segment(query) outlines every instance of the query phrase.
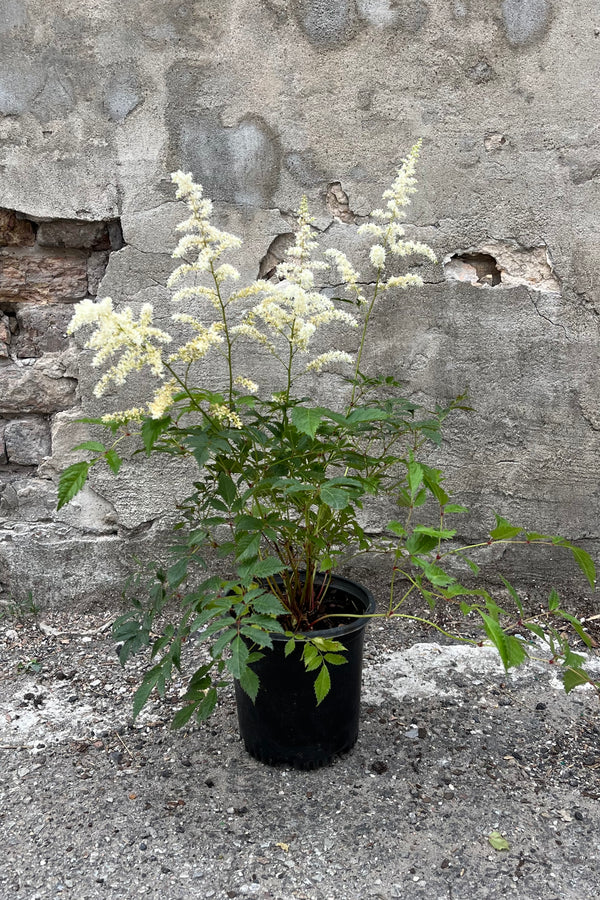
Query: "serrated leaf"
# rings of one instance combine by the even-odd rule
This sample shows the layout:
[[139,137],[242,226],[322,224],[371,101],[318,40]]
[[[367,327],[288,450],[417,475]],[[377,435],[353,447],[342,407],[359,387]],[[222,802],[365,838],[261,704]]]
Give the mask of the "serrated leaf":
[[226,662],[228,670],[230,671],[234,678],[241,679],[242,674],[245,670],[249,653],[248,647],[244,640],[238,634],[231,642],[230,648],[231,652],[231,656]]
[[292,636],[285,644],[284,651],[285,657],[287,657],[294,651],[295,647],[295,640]]
[[570,623],[573,628],[585,644],[587,646],[591,648],[595,645],[589,634],[585,632],[581,623],[576,617],[562,610],[559,610],[559,615],[564,619]]
[[426,534],[441,540],[447,540],[453,537],[456,533],[455,529],[450,530],[446,529],[438,529],[426,526],[416,525],[413,530],[416,533]]
[[506,839],[497,831],[492,831],[488,836],[488,840],[491,845],[495,850],[500,851],[506,850],[507,852],[510,848],[510,845]]
[[575,560],[587,579],[591,587],[594,589],[596,584],[596,570],[593,560],[587,552],[581,548],[571,544],[567,544],[572,553]]
[[334,665],[342,665],[347,663],[347,659],[342,654],[330,653],[326,653],[324,658],[326,663]]
[[252,605],[255,611],[266,615],[279,616],[286,612],[280,600],[274,594],[264,594],[254,600]]
[[521,642],[513,636],[506,634],[497,621],[482,611],[478,610],[483,620],[485,630],[488,636],[498,651],[505,669],[519,665],[527,659],[527,654]]
[[231,507],[237,495],[237,489],[234,481],[226,472],[220,472],[218,476],[218,493],[223,499],[227,505],[227,507]]
[[267,557],[264,559],[258,560],[252,568],[253,577],[260,578],[267,578],[282,571],[285,567],[281,561],[275,557]]
[[180,728],[187,724],[193,715],[196,705],[190,704],[177,712],[173,718],[171,724],[171,728],[175,730]]
[[293,424],[296,429],[314,439],[317,430],[322,420],[324,411],[318,407],[309,408],[298,406],[294,406],[291,412],[291,419]]
[[415,461],[411,459],[408,465],[407,474],[407,479],[410,492],[413,502],[416,497],[423,482],[423,469],[421,465]]
[[387,529],[399,537],[405,537],[407,533],[403,525],[398,521],[393,520],[387,524]]
[[549,596],[548,605],[548,609],[552,611],[558,609],[560,605],[560,599],[558,593],[553,587]]
[[389,414],[382,409],[376,408],[358,407],[350,412],[350,413],[347,417],[347,422],[351,424],[381,420],[389,419]]
[[196,713],[196,717],[198,721],[204,721],[212,714],[217,702],[217,692],[215,688],[211,688],[207,692],[204,698],[198,707]]
[[[240,562],[248,562],[255,559],[259,553],[261,539],[260,534],[245,532],[236,541],[236,560]],[[251,570],[254,572],[254,565]]]
[[73,498],[83,487],[87,479],[91,463],[84,461],[70,465],[62,472],[59,479],[58,490],[58,497],[57,510],[59,510]]
[[511,525],[508,521],[495,513],[496,523],[496,527],[489,532],[492,539],[498,541],[503,540],[507,540],[519,534],[524,530],[520,527]]
[[544,629],[538,624],[530,622],[526,622],[522,624],[524,624],[526,628],[538,637],[543,640],[545,640],[546,636]]
[[118,474],[121,467],[123,461],[121,457],[118,455],[114,449],[108,449],[105,454],[105,458],[107,463],[113,472],[114,474]]
[[259,687],[259,679],[256,673],[248,667],[246,667],[241,674],[239,681],[240,685],[244,691],[250,698],[254,702],[255,702]]
[[447,504],[444,508],[444,513],[466,513],[469,511],[467,507],[457,504]]
[[571,668],[564,671],[563,682],[565,692],[568,693],[578,686],[589,683],[589,679],[583,671]]
[[177,587],[184,580],[187,575],[187,569],[188,561],[186,558],[182,558],[168,568],[167,573],[167,582],[171,588]]
[[326,665],[322,665],[314,684],[314,688],[317,701],[318,706],[325,699],[331,688],[331,680],[329,672]]
[[523,616],[524,612],[520,599],[514,587],[501,574],[500,577],[501,579],[518,609],[521,616]]
[[133,703],[133,719],[135,720],[148,700],[152,691],[156,685],[158,680],[158,673],[152,669],[145,677],[140,686],[134,694]]
[[337,510],[343,509],[349,505],[350,499],[348,492],[336,485],[331,485],[326,483],[321,486],[319,493],[323,502],[332,509]]
[[158,437],[167,430],[171,422],[171,417],[167,416],[160,419],[145,419],[142,425],[141,430],[142,438],[147,455],[149,455]]
[[315,670],[321,666],[322,662],[321,658],[317,655],[308,662],[305,661],[305,666],[306,672],[310,672]]
[[74,452],[82,450],[86,450],[91,452],[100,453],[104,453],[106,449],[104,445],[101,442],[89,440],[91,441],[85,441],[71,448],[71,452]]

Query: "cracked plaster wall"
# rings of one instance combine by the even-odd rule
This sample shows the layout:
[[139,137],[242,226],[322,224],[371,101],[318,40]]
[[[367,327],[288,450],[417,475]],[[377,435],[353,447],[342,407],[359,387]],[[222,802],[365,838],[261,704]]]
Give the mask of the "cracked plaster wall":
[[[594,114],[600,100],[600,17],[592,1],[558,3],[554,0],[351,0],[223,0],[130,1],[7,0],[0,18],[0,208],[36,225],[37,246],[19,252],[35,268],[43,223],[106,223],[120,218],[125,243],[112,251],[98,292],[119,303],[151,301],[167,317],[173,226],[181,217],[168,177],[172,168],[190,168],[215,199],[219,223],[245,237],[241,266],[249,276],[270,272],[289,240],[291,211],[305,192],[321,229],[337,244],[364,254],[355,225],[377,205],[397,162],[418,137],[424,138],[419,187],[410,218],[446,265],[421,267],[426,287],[388,300],[378,312],[373,365],[393,372],[421,399],[442,402],[466,390],[475,411],[450,421],[441,457],[457,495],[479,510],[462,526],[474,534],[490,524],[493,508],[539,531],[560,531],[596,552],[600,533],[598,466],[600,419],[598,252],[600,133]],[[102,472],[75,504],[54,513],[56,473],[73,458],[67,448],[88,436],[76,415],[100,412],[86,353],[64,342],[64,308],[77,297],[44,298],[30,267],[18,284],[6,260],[15,256],[0,228],[0,347],[19,309],[21,336],[29,333],[39,380],[15,379],[16,362],[9,355],[0,360],[4,412],[0,413],[0,587],[18,594],[33,588],[36,602],[57,603],[114,596],[134,550],[148,555],[168,534],[170,496],[189,473],[153,474],[133,460],[118,482]],[[73,276],[90,250],[62,242],[59,265]],[[476,254],[490,256],[503,276],[499,282],[467,269]],[[310,386],[331,395],[342,388],[335,380]],[[35,390],[48,404],[39,411],[26,404]],[[519,575],[537,578],[542,574],[535,561]],[[549,566],[557,580],[566,579],[558,559]],[[9,276],[15,289],[10,299],[1,292]]]

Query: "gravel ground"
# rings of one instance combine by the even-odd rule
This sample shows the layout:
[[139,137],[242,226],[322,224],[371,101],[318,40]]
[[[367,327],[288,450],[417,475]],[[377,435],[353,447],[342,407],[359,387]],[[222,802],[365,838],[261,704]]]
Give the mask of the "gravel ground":
[[[171,900],[248,897],[264,900],[391,900],[395,898],[454,900],[513,897],[529,900],[593,900],[600,895],[600,724],[598,700],[588,687],[564,696],[550,666],[536,663],[508,678],[491,650],[440,646],[421,634],[411,647],[384,645],[372,623],[366,652],[361,733],[356,748],[329,768],[308,772],[263,766],[248,756],[240,743],[232,694],[224,698],[209,724],[173,733],[168,724],[176,706],[177,685],[164,701],[150,704],[133,726],[130,703],[143,659],[121,669],[110,635],[111,613],[46,615],[42,621],[0,621],[0,898],[131,898],[141,896]],[[495,832],[505,838],[509,849],[495,849],[489,838]]]

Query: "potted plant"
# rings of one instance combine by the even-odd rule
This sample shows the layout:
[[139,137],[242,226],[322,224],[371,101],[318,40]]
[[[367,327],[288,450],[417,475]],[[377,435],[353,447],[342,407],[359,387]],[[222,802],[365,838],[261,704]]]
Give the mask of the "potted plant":
[[[116,475],[123,461],[119,448],[124,435],[138,435],[142,451],[169,459],[191,458],[197,470],[178,500],[179,519],[171,566],[160,570],[145,602],[134,596],[131,609],[114,623],[122,662],[141,647],[151,645],[154,663],[134,695],[135,716],[155,689],[161,694],[174,672],[181,672],[181,656],[192,634],[210,646],[207,660],[190,676],[174,726],[210,716],[222,684],[235,681],[241,732],[249,752],[265,761],[307,766],[323,764],[357,740],[363,630],[370,617],[430,619],[405,611],[408,598],[421,597],[429,608],[445,602],[480,617],[483,638],[495,644],[507,669],[526,660],[531,639],[548,643],[553,661],[563,666],[565,690],[593,680],[554,621],[568,621],[583,642],[590,642],[579,621],[562,610],[553,590],[544,618],[527,618],[516,590],[504,583],[517,611],[510,620],[486,588],[460,584],[451,563],[460,557],[476,573],[472,550],[500,543],[560,546],[568,549],[593,587],[595,568],[587,553],[562,538],[527,532],[498,516],[489,538],[468,548],[456,546],[452,518],[467,512],[445,491],[443,473],[426,462],[425,447],[439,445],[443,421],[464,398],[430,411],[404,397],[394,376],[367,374],[363,365],[374,305],[393,301],[394,292],[423,284],[416,272],[390,273],[390,264],[414,255],[436,260],[428,245],[406,239],[402,222],[416,183],[417,144],[403,162],[381,208],[358,231],[368,244],[369,271],[361,276],[343,252],[329,248],[321,259],[305,199],[300,205],[294,242],[276,271],[277,282],[257,280],[238,288],[239,273],[227,259],[242,241],[211,223],[212,205],[189,174],[173,173],[178,197],[189,207],[173,257],[181,261],[167,283],[187,311],[173,315],[174,327],[188,332],[174,344],[171,334],[153,324],[153,307],[144,304],[137,319],[129,307],[116,311],[109,298],[79,303],[69,327],[71,333],[87,325],[94,329],[85,346],[95,351],[94,365],[108,365],[94,391],[100,397],[110,385],[121,386],[130,374],[148,368],[159,384],[143,406],[82,421],[108,428],[110,441],[87,441],[73,448],[89,456],[65,469],[59,481],[59,508],[79,492],[93,467],[105,462]],[[338,576],[335,571],[352,556],[369,553],[384,554],[391,562],[388,606],[376,613],[371,592]],[[343,402],[333,408],[315,404],[306,395],[313,376],[333,369],[343,380]],[[312,349],[334,327],[355,329],[355,352]],[[397,511],[375,534],[363,527],[363,506],[378,500]],[[173,595],[179,596],[177,620],[155,633],[157,618]],[[334,298],[317,284],[321,272],[333,268],[344,295]],[[207,366],[224,378],[219,390],[207,387]],[[207,577],[204,566],[220,558],[223,572]],[[279,382],[260,381],[268,360]]]

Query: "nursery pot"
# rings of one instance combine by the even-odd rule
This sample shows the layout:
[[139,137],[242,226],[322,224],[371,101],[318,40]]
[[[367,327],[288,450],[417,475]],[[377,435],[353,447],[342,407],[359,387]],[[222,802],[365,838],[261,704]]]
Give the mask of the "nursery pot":
[[[263,657],[251,666],[260,679],[260,687],[254,703],[236,681],[235,686],[239,728],[246,750],[254,757],[267,764],[287,764],[297,768],[308,769],[326,765],[337,755],[352,748],[358,735],[363,646],[365,629],[368,622],[367,618],[350,620],[338,627],[316,630],[299,636],[333,639],[343,643],[347,662],[341,666],[330,665],[331,690],[318,706],[313,685],[317,671],[306,672],[302,659],[303,641],[298,641],[293,652],[286,658],[284,651],[288,636],[272,632],[273,650],[265,649]],[[337,593],[349,613],[372,614],[375,610],[375,601],[369,590],[345,578],[333,576],[328,590]]]

